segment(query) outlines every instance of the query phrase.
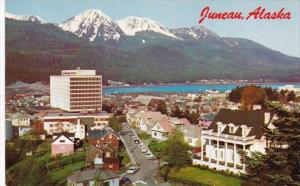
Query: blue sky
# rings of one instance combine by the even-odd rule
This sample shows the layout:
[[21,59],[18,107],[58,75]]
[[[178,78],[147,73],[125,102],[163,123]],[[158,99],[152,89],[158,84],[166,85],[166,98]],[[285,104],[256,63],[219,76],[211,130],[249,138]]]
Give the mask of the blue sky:
[[170,28],[198,26],[199,14],[204,7],[209,6],[212,11],[242,11],[245,16],[260,5],[270,11],[278,11],[282,8],[292,13],[292,20],[271,20],[273,21],[261,20],[240,21],[234,20],[204,20],[203,25],[214,31],[221,36],[247,38],[289,55],[300,57],[300,1],[294,0],[245,0],[241,1],[237,0],[213,0],[208,1],[192,0],[136,0],[84,0],[6,0],[6,12],[18,15],[37,15],[48,22],[59,23],[87,9],[99,9],[104,13],[114,19],[120,19],[131,15],[151,18]]

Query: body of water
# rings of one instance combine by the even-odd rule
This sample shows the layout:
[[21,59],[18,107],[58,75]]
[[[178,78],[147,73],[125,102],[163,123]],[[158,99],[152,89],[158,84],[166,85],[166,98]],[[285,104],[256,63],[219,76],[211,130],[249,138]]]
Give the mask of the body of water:
[[[242,86],[245,84],[177,84],[173,85],[159,85],[139,86],[117,87],[107,87],[103,88],[103,92],[107,95],[112,94],[119,94],[140,93],[151,93],[149,92],[158,93],[168,92],[181,93],[193,93],[204,92],[209,90],[213,90],[223,92],[229,91],[233,89],[238,86]],[[294,85],[295,88],[300,88],[300,83],[293,83],[289,84],[289,83],[285,84],[279,83],[274,83],[270,84],[256,84],[263,87],[272,87],[273,89],[277,89],[282,86],[289,85]]]

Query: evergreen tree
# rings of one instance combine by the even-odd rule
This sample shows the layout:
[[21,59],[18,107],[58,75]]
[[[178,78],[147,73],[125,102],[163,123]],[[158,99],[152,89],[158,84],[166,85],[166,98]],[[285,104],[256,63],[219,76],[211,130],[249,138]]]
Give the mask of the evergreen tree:
[[191,148],[187,143],[184,138],[184,136],[182,132],[178,129],[174,129],[168,137],[168,138],[165,142],[165,147],[162,152],[163,158],[163,160],[167,162],[165,175],[165,179],[166,181],[169,171],[173,168],[178,169],[183,167],[187,165],[190,161],[191,160],[191,156],[190,152]]
[[183,114],[182,113],[178,105],[175,104],[172,108],[171,112],[171,116],[174,117],[179,117]]
[[167,114],[167,107],[165,102],[161,100],[161,102],[160,100],[157,107],[157,111],[161,112],[163,114]]
[[287,95],[287,102],[291,101],[295,101],[296,99],[296,95],[294,91],[290,91]]
[[300,116],[300,112],[289,112],[277,107],[272,106],[278,118],[273,124],[277,129],[272,130],[265,127],[266,134],[265,135],[268,143],[268,147],[266,150],[266,154],[256,153],[252,153],[250,157],[246,157],[246,163],[247,179],[244,185],[252,185],[254,181],[258,185],[262,185],[271,186],[280,185],[293,186],[300,185]]

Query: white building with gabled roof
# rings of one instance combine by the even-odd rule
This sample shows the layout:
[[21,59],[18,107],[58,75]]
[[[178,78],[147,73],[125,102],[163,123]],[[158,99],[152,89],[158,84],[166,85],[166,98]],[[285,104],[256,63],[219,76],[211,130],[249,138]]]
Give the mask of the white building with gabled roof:
[[203,165],[220,170],[228,170],[235,173],[245,173],[245,164],[240,154],[241,151],[245,151],[248,155],[252,152],[256,151],[264,153],[267,146],[263,128],[265,126],[271,129],[275,127],[271,123],[274,117],[269,111],[256,110],[246,111],[221,109],[214,119],[212,123],[207,130],[201,130],[201,157],[194,157],[193,162],[194,165]]

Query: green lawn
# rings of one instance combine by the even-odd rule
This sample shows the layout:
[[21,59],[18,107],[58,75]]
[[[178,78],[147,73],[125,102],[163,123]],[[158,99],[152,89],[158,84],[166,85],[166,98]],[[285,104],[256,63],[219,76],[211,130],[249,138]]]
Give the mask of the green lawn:
[[124,166],[125,166],[130,163],[130,159],[126,151],[122,151],[118,152],[118,155],[121,161],[121,165]]
[[54,183],[60,184],[66,182],[67,177],[73,173],[74,171],[78,170],[85,165],[85,161],[82,161],[71,164],[67,165],[61,168],[53,170],[50,173],[51,181]]
[[151,138],[151,135],[148,134],[144,132],[142,132],[138,134],[139,138],[142,140],[146,140]]
[[239,179],[235,177],[226,176],[219,173],[215,173],[211,171],[194,167],[187,167],[176,171],[174,170],[173,170],[169,173],[169,177],[195,182],[201,184],[216,186],[240,186],[240,179]]
[[[38,146],[35,150],[33,156],[25,157],[20,161],[13,165],[7,169],[7,173],[14,176],[25,175],[19,178],[19,182],[21,182],[25,185],[39,185],[39,182],[43,183],[47,180],[49,184],[61,185],[65,185],[67,177],[73,173],[74,171],[78,170],[85,165],[85,152],[78,152],[75,154],[68,156],[55,157],[51,157],[50,146],[50,142],[44,142]],[[34,184],[31,181],[33,180],[38,180],[38,183],[34,182]],[[26,178],[29,173],[31,176],[30,178]],[[50,175],[46,179],[45,175]],[[49,174],[47,173],[49,169]]]

